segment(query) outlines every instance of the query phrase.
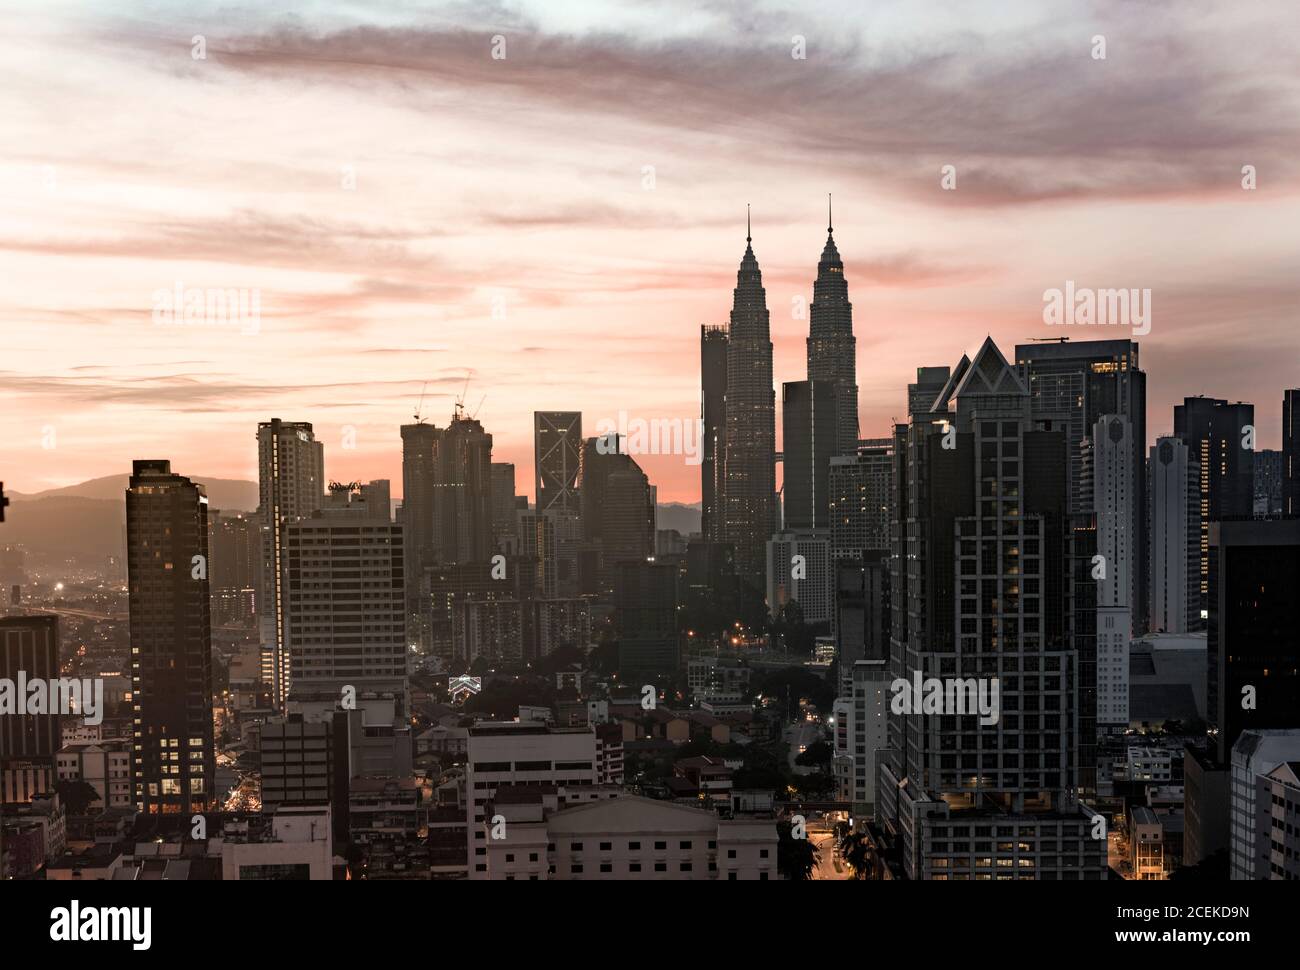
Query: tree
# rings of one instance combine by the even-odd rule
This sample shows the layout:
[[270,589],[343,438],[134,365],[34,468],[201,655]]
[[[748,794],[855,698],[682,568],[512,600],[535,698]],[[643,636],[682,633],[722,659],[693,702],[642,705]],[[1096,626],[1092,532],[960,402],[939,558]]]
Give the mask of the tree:
[[62,780],[55,783],[55,789],[68,814],[76,816],[86,814],[91,804],[101,800],[97,790],[83,780]]
[[829,771],[833,753],[829,744],[823,740],[818,740],[811,745],[803,752],[796,756],[795,764],[801,767],[818,767]]
[[841,840],[839,844],[842,857],[853,873],[855,879],[864,879],[868,873],[871,853],[865,837],[860,833],[848,833]]
[[777,821],[778,839],[778,851],[777,858],[778,872],[782,877],[792,881],[809,881],[812,877],[812,872],[818,861],[818,850],[807,837],[797,839],[792,836],[792,823],[788,821]]

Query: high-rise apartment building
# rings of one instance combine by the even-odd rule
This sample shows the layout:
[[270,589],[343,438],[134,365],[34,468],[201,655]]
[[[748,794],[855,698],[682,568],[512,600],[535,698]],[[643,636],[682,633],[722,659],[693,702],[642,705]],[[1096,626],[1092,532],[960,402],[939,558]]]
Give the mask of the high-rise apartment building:
[[1148,627],[1152,632],[1185,633],[1200,626],[1199,564],[1200,514],[1200,472],[1190,448],[1181,438],[1161,436],[1150,450],[1149,467],[1150,487],[1150,612]]
[[273,700],[279,706],[283,705],[288,689],[288,656],[284,646],[283,547],[283,529],[286,522],[312,514],[322,503],[325,487],[322,443],[316,440],[310,422],[286,422],[276,418],[258,425],[257,434],[259,461],[259,516],[262,533],[262,566],[258,597],[259,624],[263,655],[263,680],[271,687]]
[[202,812],[214,799],[215,765],[212,689],[209,585],[206,569],[208,557],[208,501],[203,487],[173,472],[166,460],[136,460],[126,494],[128,587],[133,709],[132,776],[136,807],[145,814]]
[[367,493],[368,486],[335,485],[322,508],[308,516],[285,524],[285,637],[290,659],[290,692],[340,693],[345,686],[360,691],[387,691],[404,697],[407,690],[408,650],[405,603],[403,527],[388,520],[385,508]]
[[774,534],[767,544],[766,595],[769,610],[774,617],[792,600],[799,604],[804,624],[828,623],[833,633],[835,622],[835,563],[831,554],[830,541],[824,531],[801,531],[786,530]]

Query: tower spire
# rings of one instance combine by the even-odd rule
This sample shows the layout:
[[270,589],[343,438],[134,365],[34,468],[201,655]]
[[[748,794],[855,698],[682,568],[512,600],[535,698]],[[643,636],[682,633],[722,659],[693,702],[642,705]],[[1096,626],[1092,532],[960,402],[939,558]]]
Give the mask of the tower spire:
[[828,234],[833,233],[833,229],[832,208],[831,204],[832,198],[830,193],[828,193]]
[[751,229],[751,224],[750,205],[747,203],[747,235],[746,239],[747,243],[752,242]]

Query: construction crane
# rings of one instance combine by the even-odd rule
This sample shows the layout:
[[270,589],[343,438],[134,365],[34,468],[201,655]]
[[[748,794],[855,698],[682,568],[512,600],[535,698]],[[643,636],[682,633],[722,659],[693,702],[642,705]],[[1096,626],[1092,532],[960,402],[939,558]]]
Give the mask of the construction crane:
[[423,386],[421,393],[413,418],[417,424],[422,424],[424,420],[421,416],[422,407],[428,382],[426,381]]

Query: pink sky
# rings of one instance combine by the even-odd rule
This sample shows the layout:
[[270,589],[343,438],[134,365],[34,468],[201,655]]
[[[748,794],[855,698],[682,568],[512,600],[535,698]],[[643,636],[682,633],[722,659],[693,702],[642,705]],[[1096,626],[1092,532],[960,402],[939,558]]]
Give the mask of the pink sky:
[[[905,387],[918,365],[950,365],[991,333],[1010,357],[1015,342],[1063,334],[1042,322],[1043,290],[1065,285],[1151,288],[1154,323],[1141,343],[1152,435],[1171,430],[1173,403],[1195,393],[1255,402],[1260,447],[1279,447],[1282,388],[1300,385],[1300,170],[1297,16],[1288,5],[1045,3],[1020,12],[993,5],[888,3],[801,12],[772,5],[550,3],[491,6],[312,5],[306,14],[197,4],[183,15],[162,4],[125,18],[113,6],[33,4],[8,16],[0,50],[9,80],[0,90],[0,479],[22,493],[129,470],[132,458],[161,456],[192,476],[255,478],[255,423],[273,417],[314,422],[332,479],[401,479],[399,432],[428,381],[423,413],[444,425],[470,374],[466,403],[495,437],[494,459],[517,463],[519,491],[532,493],[532,410],[583,410],[587,431],[624,410],[643,419],[698,417],[698,326],[725,322],[744,241],[744,205],[754,204],[754,246],[767,284],[778,382],[804,379],[806,322],[791,315],[794,299],[808,300],[825,233],[825,193],[835,193],[836,235],[854,305],[863,436],[879,436],[905,414]],[[259,328],[155,325],[154,294],[185,287],[260,290]],[[700,473],[680,456],[642,459],[663,500],[698,501]],[[1077,337],[1123,338],[1123,328],[1088,328]],[[941,166],[956,166],[957,190],[940,188]],[[1241,166],[1255,165],[1259,188],[1243,191]],[[806,37],[807,59],[791,58],[793,36]],[[1106,36],[1106,60],[1092,58],[1094,35]],[[192,58],[193,35],[205,36],[206,60]],[[491,58],[496,34],[506,37],[506,59]]]

